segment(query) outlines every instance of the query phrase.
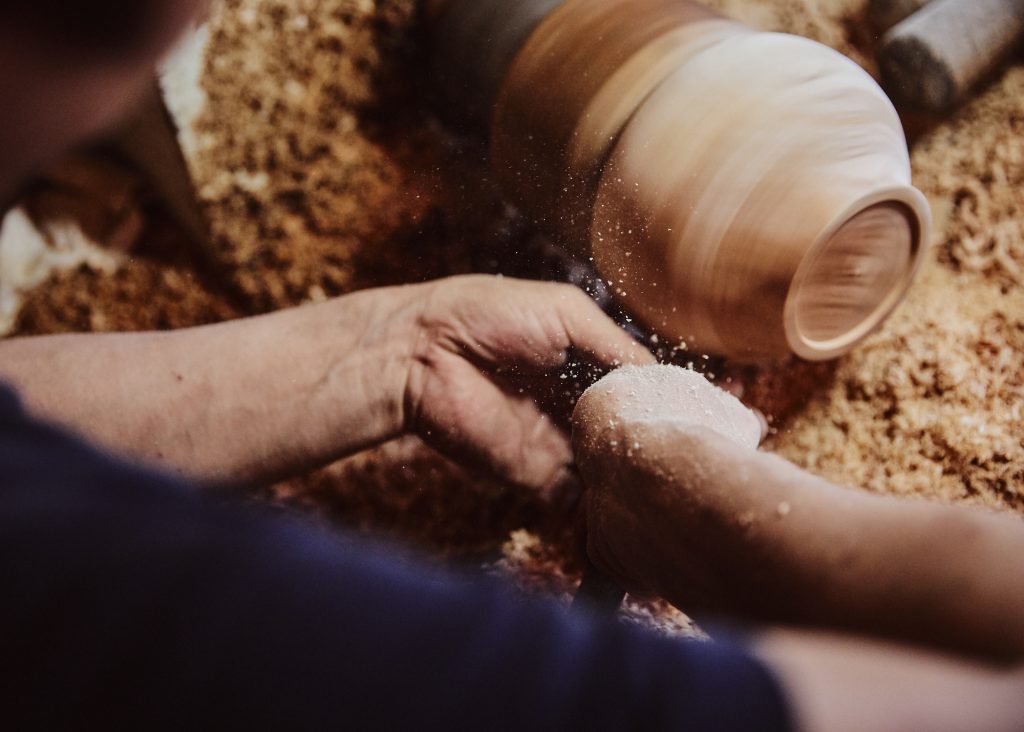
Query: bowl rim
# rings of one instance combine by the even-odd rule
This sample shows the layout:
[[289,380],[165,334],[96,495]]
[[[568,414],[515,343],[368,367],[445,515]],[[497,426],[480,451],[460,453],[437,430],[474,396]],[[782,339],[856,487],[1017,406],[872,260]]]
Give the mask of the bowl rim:
[[[787,293],[783,317],[786,340],[793,352],[804,360],[819,361],[834,359],[848,352],[878,329],[904,299],[923,264],[931,242],[932,218],[930,205],[924,195],[912,185],[900,185],[873,191],[856,199],[834,216],[818,235],[803,256]],[[901,205],[908,213],[912,229],[911,244],[911,262],[899,280],[859,324],[837,337],[823,340],[808,337],[803,331],[799,321],[798,298],[816,259],[823,252],[839,229],[855,217],[870,208],[885,203]]]

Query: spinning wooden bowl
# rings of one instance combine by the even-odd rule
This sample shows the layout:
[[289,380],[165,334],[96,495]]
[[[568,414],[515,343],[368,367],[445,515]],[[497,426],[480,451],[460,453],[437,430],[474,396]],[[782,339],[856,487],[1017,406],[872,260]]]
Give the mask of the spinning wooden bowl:
[[875,329],[902,299],[922,259],[929,236],[930,214],[926,200],[910,183],[909,156],[899,117],[878,85],[852,61],[822,45],[796,36],[753,31],[688,0],[433,0],[427,10],[435,41],[437,74],[451,101],[473,114],[490,119],[492,163],[508,197],[531,219],[557,233],[577,252],[591,257],[618,297],[658,334],[701,350],[743,359],[794,354],[817,361],[842,355]]

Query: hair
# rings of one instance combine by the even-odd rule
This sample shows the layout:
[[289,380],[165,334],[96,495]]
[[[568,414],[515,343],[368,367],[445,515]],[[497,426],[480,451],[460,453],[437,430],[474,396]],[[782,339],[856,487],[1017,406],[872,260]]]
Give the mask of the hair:
[[9,34],[18,34],[35,44],[61,51],[88,55],[99,59],[120,58],[145,49],[164,16],[162,5],[176,0],[130,0],[126,3],[115,0],[66,0],[62,3],[48,0],[24,0],[0,6],[0,26]]

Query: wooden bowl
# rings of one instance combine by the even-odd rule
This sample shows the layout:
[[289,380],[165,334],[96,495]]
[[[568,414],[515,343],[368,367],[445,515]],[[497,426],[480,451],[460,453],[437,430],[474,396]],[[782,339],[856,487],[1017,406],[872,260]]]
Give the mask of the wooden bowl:
[[532,220],[558,234],[578,254],[591,257],[618,297],[656,332],[700,351],[751,359],[795,354],[808,359],[830,359],[847,351],[874,330],[903,298],[929,242],[930,214],[925,198],[911,186],[907,143],[894,108],[873,79],[850,60],[820,44],[796,36],[756,32],[687,0],[434,0],[437,53],[463,104],[491,116],[492,165],[508,197]]
[[793,353],[810,360],[830,359],[846,352],[875,329],[902,299],[924,255],[929,235],[930,213],[925,197],[910,185],[910,165],[905,138],[896,111],[871,77],[849,59],[815,42],[784,34],[746,33],[721,41],[691,57],[641,105],[621,135],[603,171],[592,219],[591,246],[597,267],[623,301],[663,337],[682,339],[697,350],[753,359]]

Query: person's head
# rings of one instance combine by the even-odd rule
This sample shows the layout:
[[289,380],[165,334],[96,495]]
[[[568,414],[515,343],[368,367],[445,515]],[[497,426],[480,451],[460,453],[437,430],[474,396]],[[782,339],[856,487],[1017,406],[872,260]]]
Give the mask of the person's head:
[[135,0],[125,3],[118,0],[33,0],[3,4],[0,11],[0,198],[37,167],[65,151],[69,147],[105,129],[129,108],[152,72],[154,63],[183,29],[188,19],[196,12],[204,0]]

